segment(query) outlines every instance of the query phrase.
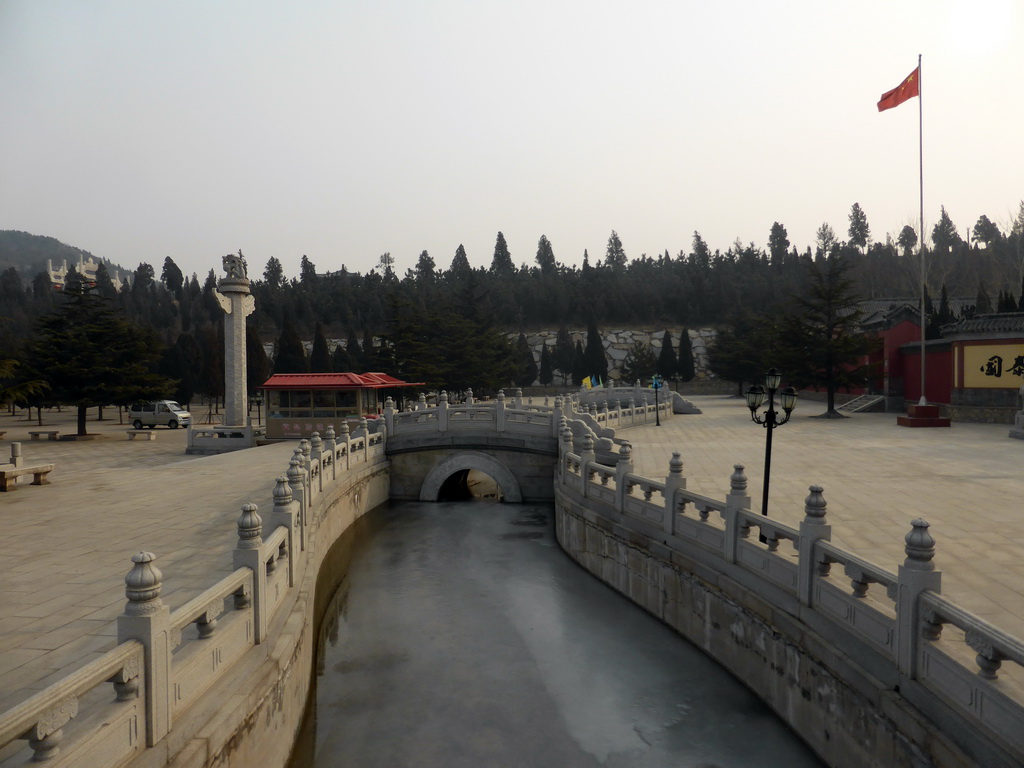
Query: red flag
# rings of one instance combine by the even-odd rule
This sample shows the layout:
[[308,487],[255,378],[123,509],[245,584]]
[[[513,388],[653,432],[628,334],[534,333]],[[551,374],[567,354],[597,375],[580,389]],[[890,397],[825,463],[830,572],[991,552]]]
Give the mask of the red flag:
[[914,97],[919,96],[920,92],[919,87],[919,68],[915,68],[897,88],[883,93],[877,105],[879,112],[893,108]]

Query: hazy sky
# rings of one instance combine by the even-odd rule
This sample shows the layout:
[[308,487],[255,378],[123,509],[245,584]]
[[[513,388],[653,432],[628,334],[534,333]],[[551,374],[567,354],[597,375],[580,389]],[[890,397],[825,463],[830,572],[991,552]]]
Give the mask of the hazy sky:
[[825,221],[845,240],[851,204],[860,202],[877,241],[918,218],[918,101],[879,114],[875,102],[923,61],[925,225],[929,232],[943,204],[963,235],[982,213],[1006,228],[1024,194],[1024,4],[1016,0],[722,1],[584,0],[304,0],[298,4],[255,0],[0,0],[0,227],[51,236],[133,269],[142,260],[159,269],[169,254],[186,273],[205,274],[227,252],[243,250],[255,274],[275,255],[293,277],[304,253],[324,272],[342,267],[365,272],[389,251],[401,276],[425,249],[445,269],[462,242],[473,265],[489,265],[497,231],[503,231],[515,262],[533,264],[540,235],[547,235],[562,263],[602,259],[611,229],[618,231],[629,258],[690,249],[694,229],[715,249],[725,250],[737,239],[764,247],[774,220],[786,226],[791,242],[803,251]]

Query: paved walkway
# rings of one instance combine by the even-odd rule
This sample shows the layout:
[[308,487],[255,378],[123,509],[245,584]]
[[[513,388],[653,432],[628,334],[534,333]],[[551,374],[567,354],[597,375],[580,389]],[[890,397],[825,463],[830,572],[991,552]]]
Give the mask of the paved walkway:
[[[925,518],[936,541],[935,565],[943,574],[942,594],[1017,637],[1024,638],[1024,538],[1020,535],[1024,514],[1024,441],[1008,438],[1008,425],[954,423],[950,428],[898,428],[895,414],[854,414],[843,420],[809,418],[824,412],[824,403],[799,402],[791,421],[774,431],[769,506],[770,516],[795,527],[802,519],[809,484],[823,486],[833,543],[894,573],[904,559],[904,538],[914,518]],[[733,463],[744,464],[753,510],[761,509],[765,440],[764,428],[753,423],[742,398],[726,396],[689,397],[704,413],[699,416],[675,416],[665,427],[644,426],[619,433],[632,443],[636,473],[660,479],[667,475],[672,450],[681,451],[688,490],[721,499],[728,492]]]
[[24,478],[15,491],[0,494],[0,518],[4,526],[4,562],[0,572],[0,712],[9,708],[116,645],[116,619],[126,603],[123,580],[131,566],[130,555],[142,550],[153,551],[164,578],[163,599],[173,610],[229,573],[241,504],[254,500],[264,511],[271,507],[274,478],[286,471],[295,444],[282,444],[212,457],[185,456],[186,430],[156,429],[156,441],[130,440],[112,408],[113,420],[97,422],[92,408],[87,430],[98,435],[94,441],[29,441],[29,429],[59,429],[63,435],[75,433],[74,414],[44,414],[44,426],[0,414],[0,431],[7,431],[0,445],[0,462],[9,460],[11,441],[21,441],[25,464],[55,462],[49,486],[32,486]]
[[[209,458],[185,456],[185,430],[158,429],[156,442],[131,441],[115,419],[87,425],[99,438],[86,442],[30,442],[27,433],[37,425],[0,414],[0,460],[9,454],[11,440],[21,440],[26,461],[56,462],[49,486],[20,485],[14,492],[0,494],[0,514],[4,522],[4,566],[0,570],[0,712],[114,646],[117,618],[124,606],[123,581],[133,553],[145,549],[155,553],[164,576],[163,598],[173,610],[230,572],[239,508],[249,500],[269,509],[274,478],[286,470],[294,444],[288,443]],[[1007,426],[955,424],[950,429],[899,429],[893,415],[873,414],[837,421],[807,418],[824,410],[820,404],[801,402],[792,421],[775,431],[771,515],[794,526],[801,518],[808,484],[823,485],[834,542],[894,572],[903,557],[903,537],[915,516],[928,519],[937,542],[936,564],[944,573],[943,593],[1017,637],[1024,637],[1024,547],[1018,524],[1024,498],[1024,442],[1007,438]],[[681,451],[690,490],[723,498],[734,463],[745,463],[755,508],[759,508],[765,436],[737,397],[692,397],[705,414],[673,418],[660,427],[643,427],[620,433],[633,442],[636,471],[657,479],[667,474],[672,449]],[[73,414],[44,416],[45,427],[74,432]]]

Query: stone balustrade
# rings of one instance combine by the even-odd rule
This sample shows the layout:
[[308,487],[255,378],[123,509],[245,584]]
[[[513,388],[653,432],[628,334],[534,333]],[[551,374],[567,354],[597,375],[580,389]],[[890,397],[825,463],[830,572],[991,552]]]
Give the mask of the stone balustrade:
[[[560,433],[556,524],[560,544],[582,565],[680,631],[743,678],[822,755],[833,764],[903,764],[893,756],[900,751],[933,750],[920,765],[1018,766],[1024,755],[1024,644],[940,596],[941,573],[934,566],[935,545],[924,520],[914,519],[905,540],[906,561],[894,573],[832,545],[823,488],[812,484],[798,529],[751,511],[743,465],[735,465],[726,499],[715,500],[687,491],[680,454],[674,453],[664,482],[633,475],[628,444],[621,447],[615,468],[596,462],[592,436],[575,442],[566,422]],[[819,690],[808,688],[807,669],[816,669]],[[944,757],[947,738],[956,744]],[[747,636],[762,631],[769,641]]]
[[[294,634],[281,634],[304,585],[307,590],[331,541],[360,513],[384,500],[358,497],[356,507],[337,515],[334,504],[352,483],[380,466],[386,472],[385,433],[371,434],[364,423],[354,433],[300,441],[285,473],[275,479],[270,512],[265,520],[255,503],[244,504],[237,522],[238,538],[232,556],[233,572],[173,611],[160,599],[163,577],[153,553],[141,552],[131,556],[132,566],[125,579],[126,608],[117,621],[118,646],[0,716],[0,765],[22,765],[26,759],[53,765],[122,766],[150,747],[164,750],[160,764],[203,730],[220,710],[238,706],[213,693],[221,686],[235,692],[240,684],[227,679],[238,674],[258,647],[276,653],[282,643],[300,641]],[[247,731],[244,707],[229,712],[239,720],[220,731],[225,749],[237,749],[233,735]],[[289,725],[296,728],[303,710],[308,680],[302,681],[300,702]],[[274,747],[282,765],[292,745],[290,739]],[[272,682],[263,696],[272,695],[284,681]],[[308,677],[308,670],[300,667],[287,673]],[[17,749],[17,740],[27,740],[28,748]],[[114,684],[111,694],[104,693],[105,682]],[[271,701],[271,711],[281,709]]]
[[[182,756],[182,764],[215,764],[227,755],[283,765],[308,692],[313,643],[308,595],[328,546],[360,514],[383,500],[367,489],[376,476],[387,494],[387,441],[407,436],[419,440],[459,430],[557,437],[556,526],[559,542],[580,564],[671,625],[743,679],[832,764],[1020,765],[1024,752],[1024,644],[941,596],[941,573],[934,567],[935,545],[924,520],[914,520],[905,539],[906,558],[895,573],[832,545],[824,491],[812,484],[797,528],[751,511],[743,465],[734,465],[724,500],[688,491],[682,456],[674,453],[664,480],[635,474],[628,441],[612,437],[612,427],[654,422],[654,405],[586,403],[574,396],[537,404],[517,394],[482,405],[469,394],[464,405],[451,405],[443,392],[434,408],[421,400],[413,410],[399,413],[389,401],[375,432],[364,419],[350,434],[348,426],[298,442],[285,471],[276,478],[268,511],[251,502],[241,507],[230,574],[172,612],[160,599],[163,577],[151,552],[136,553],[125,581],[126,608],[117,621],[118,646],[0,716],[0,765],[22,764],[26,758],[55,765],[121,766],[150,749],[162,749],[161,765],[201,743],[205,756]],[[233,697],[242,681],[266,688]]]

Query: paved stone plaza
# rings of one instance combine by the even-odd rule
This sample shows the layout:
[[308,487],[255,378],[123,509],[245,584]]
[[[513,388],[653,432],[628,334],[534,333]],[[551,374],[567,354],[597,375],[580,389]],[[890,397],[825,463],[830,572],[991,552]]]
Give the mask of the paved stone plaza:
[[[174,609],[230,571],[239,506],[249,500],[269,509],[273,478],[284,471],[295,444],[289,443],[207,458],[185,456],[186,431],[159,429],[155,441],[129,441],[114,412],[114,420],[88,423],[99,439],[85,442],[30,442],[28,433],[37,423],[0,415],[0,457],[9,455],[11,440],[21,440],[26,463],[56,462],[50,486],[22,486],[0,496],[0,511],[7,525],[5,566],[0,572],[0,710],[14,704],[115,645],[115,619],[124,606],[123,582],[132,554],[144,549],[154,552],[164,576],[163,600]],[[771,515],[793,526],[801,519],[808,484],[823,485],[835,543],[894,572],[903,557],[903,536],[916,516],[930,521],[937,544],[936,566],[944,572],[943,594],[1018,637],[1024,637],[1024,550],[1015,523],[1024,498],[1024,441],[1008,439],[1006,425],[955,424],[947,430],[897,428],[893,414],[859,414],[841,421],[807,418],[824,410],[821,403],[800,402],[792,421],[775,431]],[[692,397],[704,413],[619,433],[632,442],[636,471],[656,479],[665,476],[672,450],[681,451],[689,490],[723,499],[734,463],[745,463],[755,510],[760,506],[764,436],[738,397]],[[44,427],[73,433],[73,413],[44,415]]]

